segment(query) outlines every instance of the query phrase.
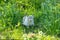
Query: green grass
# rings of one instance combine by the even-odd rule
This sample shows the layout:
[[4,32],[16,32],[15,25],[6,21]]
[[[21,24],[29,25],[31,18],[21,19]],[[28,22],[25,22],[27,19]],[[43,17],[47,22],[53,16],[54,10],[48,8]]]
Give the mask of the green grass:
[[[59,40],[60,36],[57,35],[60,35],[60,0],[41,0],[43,1],[39,0],[9,0],[3,1],[5,0],[0,0],[0,36],[1,34],[0,39],[7,39],[5,40],[12,39],[16,39],[23,40],[25,39],[21,36],[24,35],[26,32],[26,30],[28,34],[26,35],[29,36],[27,35],[31,33],[30,32],[34,31],[36,33],[33,39],[32,37],[30,40],[40,40],[38,39],[45,40]],[[27,15],[32,15],[33,13],[34,17],[34,21],[35,25],[28,29],[22,25],[22,21],[24,14],[25,16],[27,12]],[[39,36],[38,32],[39,34],[39,31],[43,31],[43,33],[46,33],[42,36],[44,37],[38,38],[41,36],[37,37],[37,33]],[[54,36],[54,38],[51,37]],[[27,39],[29,39],[28,36]]]

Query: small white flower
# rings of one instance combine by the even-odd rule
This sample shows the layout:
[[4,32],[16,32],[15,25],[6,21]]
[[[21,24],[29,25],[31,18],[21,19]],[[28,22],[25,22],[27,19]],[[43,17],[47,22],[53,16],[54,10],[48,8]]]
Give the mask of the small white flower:
[[42,34],[40,35],[45,34],[41,31],[39,31],[39,34]]

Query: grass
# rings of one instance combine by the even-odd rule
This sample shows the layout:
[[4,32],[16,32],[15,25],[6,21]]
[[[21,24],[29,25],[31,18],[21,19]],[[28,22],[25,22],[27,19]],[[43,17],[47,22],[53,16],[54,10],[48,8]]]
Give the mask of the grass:
[[[36,0],[28,0],[30,1],[26,0],[15,0],[11,1],[13,0],[8,1],[10,0],[3,1],[5,0],[0,0],[0,39],[6,39],[7,40],[12,39],[25,40],[25,39],[28,40],[40,40],[38,39],[43,40],[59,40],[60,36],[59,37],[60,33],[60,21],[59,23],[60,19],[60,1],[58,0],[59,1],[55,0],[41,0],[43,1],[38,0],[34,1]],[[34,17],[34,21],[35,25],[28,29],[24,26],[22,25],[22,21],[24,14],[25,16],[27,12],[27,15],[33,15]],[[43,34],[40,35],[40,31],[42,31]],[[26,32],[27,30],[27,34]],[[30,37],[31,35],[31,39]]]

